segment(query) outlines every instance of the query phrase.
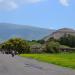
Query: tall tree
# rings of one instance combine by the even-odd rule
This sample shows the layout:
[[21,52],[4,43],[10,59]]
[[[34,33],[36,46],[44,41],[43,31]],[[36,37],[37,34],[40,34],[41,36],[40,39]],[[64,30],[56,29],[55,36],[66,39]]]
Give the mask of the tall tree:
[[26,53],[30,52],[30,47],[27,41],[20,38],[13,38],[9,40],[2,44],[2,49],[5,49],[9,51],[12,50],[18,51],[20,53]]

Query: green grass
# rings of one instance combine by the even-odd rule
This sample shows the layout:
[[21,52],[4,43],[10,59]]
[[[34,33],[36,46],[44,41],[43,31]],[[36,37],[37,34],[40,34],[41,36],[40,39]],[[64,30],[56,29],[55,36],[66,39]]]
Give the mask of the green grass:
[[73,68],[75,69],[75,53],[62,53],[58,54],[21,54],[20,56],[28,58],[32,58],[38,60],[45,62],[54,64],[66,67]]

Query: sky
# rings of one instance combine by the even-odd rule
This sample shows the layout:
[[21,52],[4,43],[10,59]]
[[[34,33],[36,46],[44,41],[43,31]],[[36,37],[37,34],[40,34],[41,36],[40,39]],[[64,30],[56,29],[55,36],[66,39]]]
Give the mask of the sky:
[[67,27],[70,28],[74,28],[75,30],[75,0],[0,0],[0,23],[11,23],[15,24],[26,25],[38,27],[52,29],[58,29],[66,27],[67,29]]

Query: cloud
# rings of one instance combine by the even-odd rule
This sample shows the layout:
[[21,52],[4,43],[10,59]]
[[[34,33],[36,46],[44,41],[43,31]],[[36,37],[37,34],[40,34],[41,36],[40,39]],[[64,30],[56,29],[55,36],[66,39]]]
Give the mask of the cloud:
[[5,10],[10,9],[15,9],[19,7],[20,5],[25,4],[33,3],[37,3],[41,1],[44,1],[42,0],[0,0],[0,9],[5,9],[3,10],[7,9]]
[[69,6],[69,0],[59,0],[60,3],[64,6]]

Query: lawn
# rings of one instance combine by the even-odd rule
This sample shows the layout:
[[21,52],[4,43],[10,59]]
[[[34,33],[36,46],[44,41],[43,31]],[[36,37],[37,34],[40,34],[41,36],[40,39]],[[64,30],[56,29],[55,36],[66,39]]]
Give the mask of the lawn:
[[73,68],[75,69],[75,53],[60,53],[58,54],[21,54],[20,56],[28,58],[31,58],[41,61],[54,64],[66,67]]

